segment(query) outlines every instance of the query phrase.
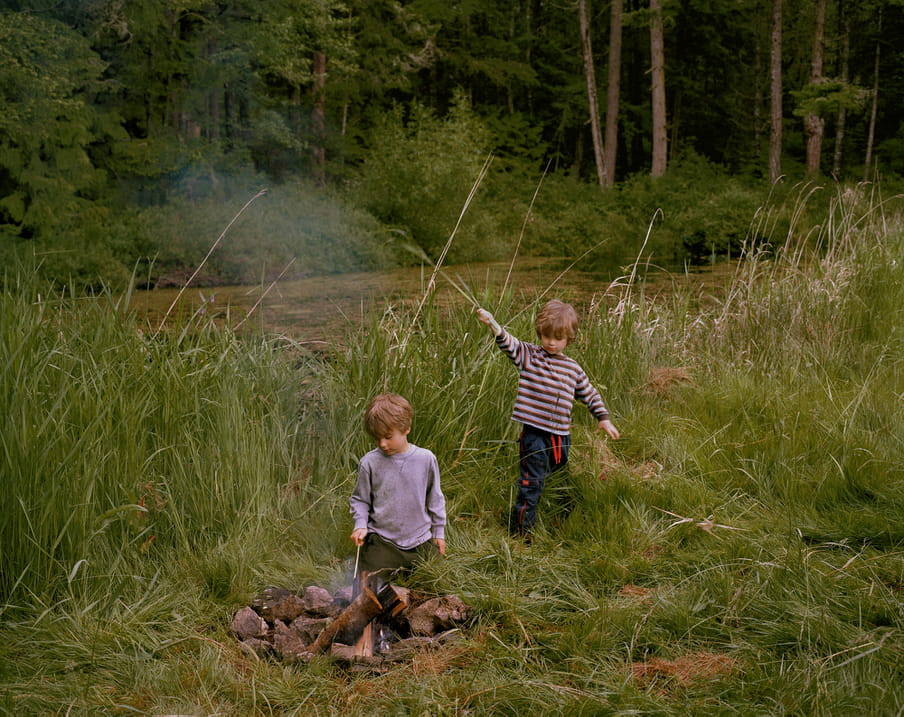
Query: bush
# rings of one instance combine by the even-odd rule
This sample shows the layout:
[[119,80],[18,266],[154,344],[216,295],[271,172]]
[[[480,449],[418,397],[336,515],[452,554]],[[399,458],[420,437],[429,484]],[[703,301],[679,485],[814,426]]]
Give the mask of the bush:
[[[416,245],[433,258],[437,258],[456,224],[469,194],[489,154],[489,134],[464,101],[461,95],[445,119],[439,119],[423,106],[414,104],[407,117],[400,106],[386,116],[374,132],[372,144],[357,176],[350,182],[349,197],[385,224],[404,233]],[[456,242],[458,255],[470,257],[481,253],[476,235],[471,233],[472,241],[462,240]]]
[[690,154],[678,160],[664,177],[654,178],[647,175],[638,175],[628,180],[619,190],[619,211],[632,226],[648,226],[657,210],[661,210],[661,221],[656,221],[647,250],[654,258],[654,262],[671,266],[705,263],[718,258],[738,257],[745,239],[750,220],[767,198],[768,185],[754,180],[731,176],[722,168],[696,155]]

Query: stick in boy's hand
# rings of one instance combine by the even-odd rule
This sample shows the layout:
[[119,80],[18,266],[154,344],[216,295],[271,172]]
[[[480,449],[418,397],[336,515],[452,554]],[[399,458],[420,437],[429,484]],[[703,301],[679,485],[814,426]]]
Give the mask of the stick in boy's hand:
[[482,308],[477,308],[477,314],[480,321],[492,329],[495,335],[501,335],[503,331],[501,326],[495,319],[491,313]]

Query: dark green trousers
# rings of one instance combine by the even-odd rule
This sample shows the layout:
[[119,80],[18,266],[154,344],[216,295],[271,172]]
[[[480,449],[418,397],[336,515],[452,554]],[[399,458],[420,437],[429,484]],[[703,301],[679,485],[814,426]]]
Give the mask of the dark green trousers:
[[367,534],[360,556],[360,569],[372,573],[379,571],[392,572],[399,569],[410,570],[418,562],[438,553],[438,548],[432,539],[428,540],[412,549],[402,549],[372,532]]

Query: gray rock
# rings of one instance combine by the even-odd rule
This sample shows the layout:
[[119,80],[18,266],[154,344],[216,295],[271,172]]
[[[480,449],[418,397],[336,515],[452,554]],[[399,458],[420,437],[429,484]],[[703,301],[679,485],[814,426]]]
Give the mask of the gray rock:
[[304,608],[300,597],[291,591],[281,588],[269,587],[264,589],[258,597],[253,600],[251,606],[265,619],[270,623],[277,619],[289,622],[302,613]]
[[444,631],[448,630],[469,619],[471,612],[470,608],[457,597],[452,595],[447,595],[429,600],[415,607],[407,609],[404,614],[408,621],[412,635],[418,636],[432,636]]
[[389,650],[385,656],[386,660],[397,661],[408,660],[412,659],[417,652],[423,650],[436,646],[435,638],[424,636],[413,636],[391,644]]
[[336,608],[334,605],[334,599],[330,592],[323,588],[318,586],[309,586],[305,588],[303,597],[301,599],[302,606],[304,611],[311,615],[320,616],[328,616],[336,613]]
[[342,659],[351,662],[355,661],[358,657],[356,654],[356,648],[353,646],[340,643],[333,643],[330,647],[330,656],[336,658]]
[[243,649],[256,655],[259,657],[263,657],[272,653],[273,651],[273,646],[270,642],[256,638],[248,638],[239,642],[239,646]]
[[346,586],[335,591],[334,596],[334,603],[341,609],[349,605],[353,599],[353,588],[350,586]]
[[231,625],[231,631],[241,640],[246,640],[252,638],[259,638],[266,635],[268,628],[267,622],[254,610],[249,607],[243,607],[234,616]]
[[309,644],[313,643],[322,630],[332,621],[331,618],[318,618],[302,615],[293,620],[288,628]]
[[277,656],[286,661],[303,660],[303,656],[307,651],[306,649],[309,643],[305,641],[304,636],[292,629],[280,620],[275,621],[272,635],[273,649]]

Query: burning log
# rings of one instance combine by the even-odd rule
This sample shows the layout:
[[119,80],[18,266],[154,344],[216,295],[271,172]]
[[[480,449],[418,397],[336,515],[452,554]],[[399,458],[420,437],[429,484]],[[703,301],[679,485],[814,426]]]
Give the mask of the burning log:
[[322,631],[313,644],[309,647],[309,651],[314,654],[322,653],[340,636],[352,635],[356,638],[364,629],[382,610],[382,606],[372,591],[365,587],[353,602],[331,623]]
[[403,589],[387,584],[376,595],[367,585],[362,585],[360,593],[350,605],[331,623],[326,627],[307,650],[315,655],[327,650],[334,641],[341,641],[347,644],[354,642],[374,619],[380,616],[393,616],[402,611],[408,604]]
[[408,605],[408,591],[404,588],[389,584],[386,584],[379,592],[377,597],[382,606],[381,617],[395,617],[405,609]]

